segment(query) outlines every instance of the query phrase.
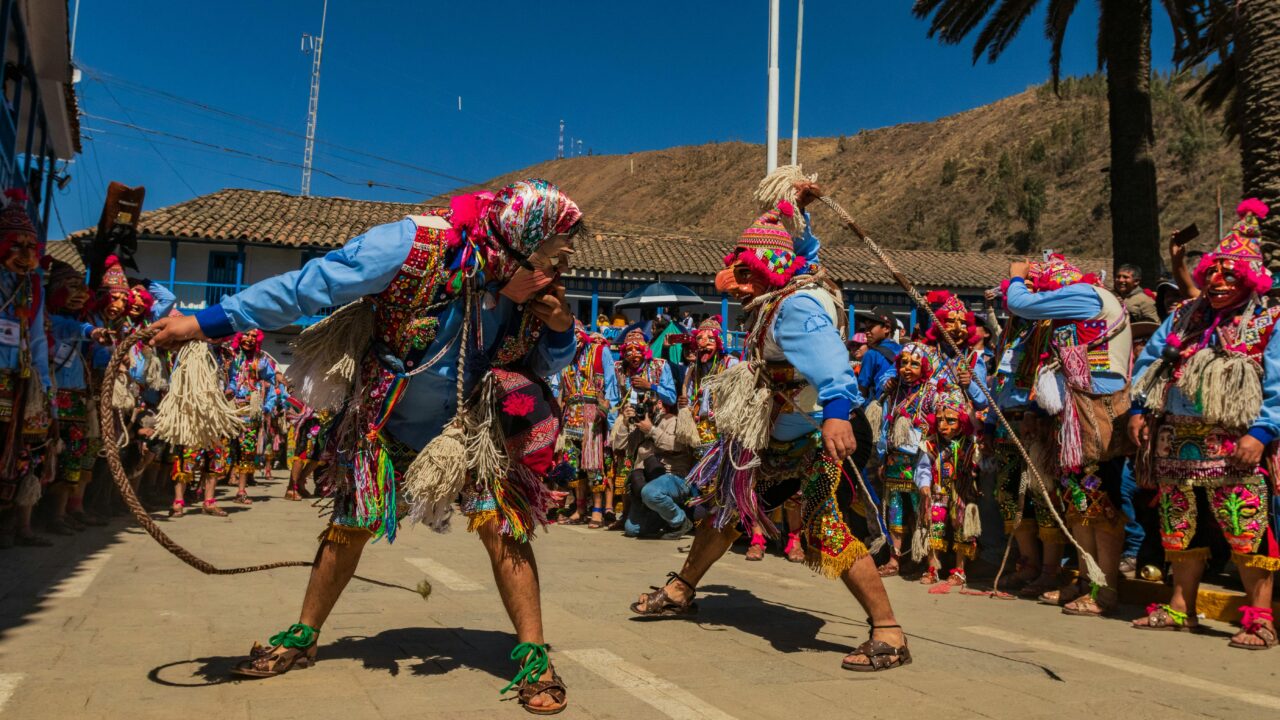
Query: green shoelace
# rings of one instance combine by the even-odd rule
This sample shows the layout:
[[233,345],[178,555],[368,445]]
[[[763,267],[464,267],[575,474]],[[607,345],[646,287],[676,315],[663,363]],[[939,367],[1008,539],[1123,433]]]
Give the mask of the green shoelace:
[[500,694],[504,694],[525,681],[535,682],[549,669],[548,645],[529,642],[522,642],[517,645],[510,654],[510,659],[524,663],[521,669],[505,688],[501,689]]
[[286,630],[276,634],[269,639],[270,646],[294,649],[305,649],[314,644],[319,631],[305,624],[295,623]]

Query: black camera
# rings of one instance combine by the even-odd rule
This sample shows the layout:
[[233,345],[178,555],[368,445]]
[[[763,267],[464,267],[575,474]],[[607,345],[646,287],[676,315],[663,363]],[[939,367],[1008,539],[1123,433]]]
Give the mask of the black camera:
[[634,424],[650,417],[650,397],[648,391],[634,391],[634,396],[635,400],[632,404],[635,414],[627,422]]

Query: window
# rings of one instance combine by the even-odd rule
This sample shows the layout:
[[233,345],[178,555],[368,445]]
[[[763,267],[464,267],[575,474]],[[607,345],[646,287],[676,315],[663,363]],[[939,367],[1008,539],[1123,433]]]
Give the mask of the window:
[[234,293],[237,279],[237,252],[211,251],[209,255],[206,295],[206,304],[211,305],[219,303],[222,297]]

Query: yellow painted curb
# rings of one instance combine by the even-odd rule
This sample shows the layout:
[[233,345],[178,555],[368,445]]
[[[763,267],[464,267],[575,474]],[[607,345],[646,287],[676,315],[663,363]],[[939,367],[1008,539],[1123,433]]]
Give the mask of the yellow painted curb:
[[[1235,623],[1239,622],[1239,608],[1244,604],[1245,596],[1241,593],[1201,588],[1197,594],[1197,609],[1207,619]],[[1120,598],[1122,603],[1141,605],[1168,602],[1173,590],[1164,584],[1141,580],[1121,579]],[[1280,615],[1280,603],[1274,603],[1274,610]]]

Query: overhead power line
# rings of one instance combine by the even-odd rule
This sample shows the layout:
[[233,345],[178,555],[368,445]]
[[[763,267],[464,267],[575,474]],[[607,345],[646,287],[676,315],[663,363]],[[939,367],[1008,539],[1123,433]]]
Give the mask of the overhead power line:
[[[258,154],[160,130],[89,113],[83,113],[85,117],[115,125],[129,128],[139,132],[180,141],[254,160],[294,168],[303,168],[302,164]],[[371,179],[355,180],[318,168],[313,168],[313,172],[324,175],[339,182],[351,185],[362,185],[370,187],[381,187],[428,196],[436,194],[425,190],[388,183],[379,182]],[[463,182],[472,182],[467,180],[458,179]]]
[[[220,108],[209,104],[119,78],[91,68],[82,68],[90,78],[105,86],[112,84],[132,90],[165,98],[171,101],[214,114],[233,119],[268,130],[295,138],[305,139],[306,134],[256,118]],[[422,166],[378,155],[330,141],[316,139],[315,144],[407,169],[469,185],[477,185],[479,182]]]

